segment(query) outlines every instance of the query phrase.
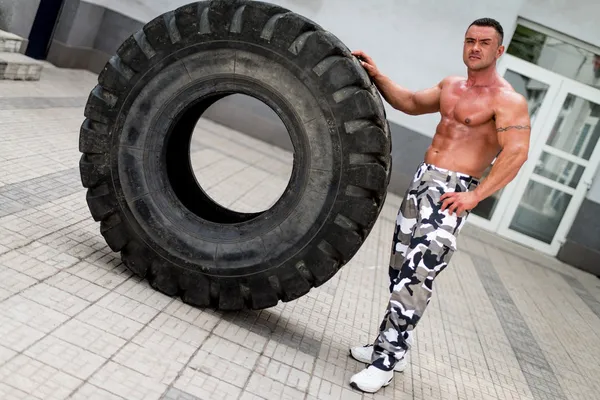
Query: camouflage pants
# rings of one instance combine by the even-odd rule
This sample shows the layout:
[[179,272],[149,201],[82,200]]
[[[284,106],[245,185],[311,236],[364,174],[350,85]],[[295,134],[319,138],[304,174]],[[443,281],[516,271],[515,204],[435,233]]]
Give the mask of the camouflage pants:
[[432,295],[434,279],[444,270],[457,248],[456,239],[469,213],[449,215],[448,210],[441,211],[440,197],[446,192],[459,192],[469,191],[478,185],[478,180],[468,175],[438,168],[430,164],[422,163],[417,170],[411,184],[406,193],[397,217],[389,268],[390,282],[390,299],[380,326],[380,332],[374,343],[372,364],[383,370],[392,370],[397,361],[403,358],[412,343],[412,333],[430,301]]

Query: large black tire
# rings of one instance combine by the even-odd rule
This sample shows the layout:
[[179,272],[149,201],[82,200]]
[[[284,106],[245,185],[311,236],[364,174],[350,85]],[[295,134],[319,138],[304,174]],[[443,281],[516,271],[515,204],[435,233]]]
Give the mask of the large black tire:
[[[169,295],[180,295],[183,301],[197,306],[231,310],[244,308],[261,309],[298,298],[331,278],[359,249],[377,220],[386,195],[391,169],[391,141],[382,101],[361,65],[339,39],[310,20],[272,4],[249,1],[207,1],[190,4],[157,17],[125,41],[103,70],[88,100],[80,136],[82,186],[88,188],[87,201],[94,220],[101,221],[101,233],[112,250],[120,253],[124,264],[136,274],[147,279],[154,288]],[[289,185],[277,204],[263,213],[240,214],[214,203],[195,181],[189,155],[190,138],[196,121],[211,104],[231,93],[242,93],[258,98],[273,108],[288,128],[296,156]]]

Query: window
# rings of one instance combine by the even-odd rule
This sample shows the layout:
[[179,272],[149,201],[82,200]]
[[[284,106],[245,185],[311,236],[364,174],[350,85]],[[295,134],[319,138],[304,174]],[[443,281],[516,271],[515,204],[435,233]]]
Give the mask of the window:
[[600,88],[600,50],[586,44],[576,45],[568,38],[558,33],[554,34],[546,28],[537,27],[526,21],[521,21],[517,26],[512,39],[507,49],[507,53],[572,79],[588,85]]

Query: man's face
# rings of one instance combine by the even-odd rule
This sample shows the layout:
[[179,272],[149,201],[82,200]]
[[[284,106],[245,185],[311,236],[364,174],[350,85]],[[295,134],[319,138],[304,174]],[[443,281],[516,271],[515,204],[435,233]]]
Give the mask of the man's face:
[[464,62],[469,69],[474,70],[479,70],[487,68],[495,62],[504,52],[504,46],[499,46],[499,35],[493,27],[471,26],[468,30],[465,36],[463,55]]

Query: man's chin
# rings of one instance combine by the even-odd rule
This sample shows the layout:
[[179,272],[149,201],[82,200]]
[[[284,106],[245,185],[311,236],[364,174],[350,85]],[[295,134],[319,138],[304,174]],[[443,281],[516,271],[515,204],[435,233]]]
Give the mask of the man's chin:
[[473,71],[477,71],[481,70],[486,69],[487,66],[479,62],[469,62],[465,64],[469,67],[467,68]]

